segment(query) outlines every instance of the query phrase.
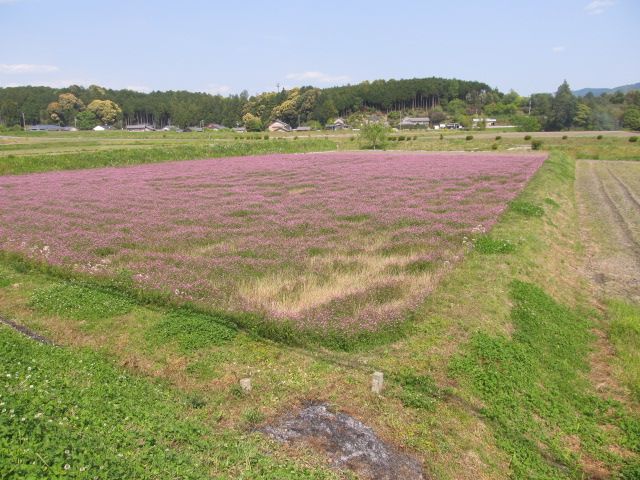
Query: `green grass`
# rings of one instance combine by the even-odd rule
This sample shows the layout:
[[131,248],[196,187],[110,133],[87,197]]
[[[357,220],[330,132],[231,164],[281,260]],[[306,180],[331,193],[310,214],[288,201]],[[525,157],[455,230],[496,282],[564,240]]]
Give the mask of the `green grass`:
[[636,401],[640,402],[640,307],[621,300],[614,300],[609,302],[607,311],[609,320],[608,330],[610,339],[616,351],[616,360],[620,375]]
[[[0,325],[0,478],[30,479],[47,478],[153,479],[168,478],[194,479],[315,479],[334,478],[333,474],[322,469],[298,466],[292,461],[279,459],[268,452],[266,442],[254,435],[231,431],[212,424],[211,418],[217,418],[215,412],[208,411],[202,400],[192,395],[184,395],[114,367],[106,358],[97,353],[40,345]],[[247,419],[256,421],[260,413],[253,412]]]
[[502,239],[497,239],[487,235],[483,235],[476,239],[474,243],[476,251],[482,254],[501,254],[512,253],[516,250],[515,246],[511,241]]
[[49,286],[35,291],[32,295],[30,305],[35,309],[43,313],[79,320],[99,320],[103,318],[122,315],[129,312],[133,307],[133,302],[115,293],[100,290],[96,288],[66,282]]
[[191,351],[213,346],[218,346],[229,342],[236,336],[236,328],[223,318],[198,313],[182,309],[167,313],[161,321],[157,323],[147,335],[149,341],[158,344],[164,344],[175,341],[183,351]]
[[[588,316],[576,312],[558,303],[541,289],[533,284],[515,281],[511,287],[511,297],[514,304],[511,314],[514,330],[512,337],[488,335],[482,332],[475,334],[452,364],[452,371],[461,381],[469,383],[483,403],[480,412],[494,428],[498,444],[510,457],[514,478],[584,478],[578,458],[561,439],[577,436],[583,449],[598,460],[611,463],[626,462],[605,449],[607,433],[599,427],[608,423],[619,428],[619,443],[636,453],[640,452],[640,437],[635,436],[640,430],[640,418],[627,417],[619,404],[596,397],[585,375],[589,368],[587,358],[593,339],[590,329],[593,325]],[[636,460],[628,469],[640,467]]]
[[540,217],[544,215],[544,209],[540,206],[533,203],[522,200],[516,200],[509,203],[509,208],[513,211],[521,214],[528,217]]
[[103,151],[15,156],[11,158],[0,156],[0,175],[21,174],[58,170],[78,169],[130,165],[171,161],[221,157],[254,155],[272,153],[288,153],[318,151],[335,150],[336,143],[323,139],[307,139],[294,142],[282,141],[271,141],[249,142],[242,141],[213,143],[198,143],[194,145],[185,144],[172,146],[141,148],[120,148]]

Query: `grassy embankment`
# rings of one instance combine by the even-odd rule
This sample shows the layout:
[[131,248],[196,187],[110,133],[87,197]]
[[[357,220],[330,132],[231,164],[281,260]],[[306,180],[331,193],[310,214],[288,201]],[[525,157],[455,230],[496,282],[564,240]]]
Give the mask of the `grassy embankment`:
[[[45,352],[49,381],[66,383],[69,394],[58,406],[87,416],[84,435],[119,442],[118,415],[109,416],[102,424],[90,421],[99,412],[91,410],[91,401],[99,402],[103,394],[92,397],[90,379],[68,385],[69,365],[90,355],[94,363],[83,363],[95,380],[101,369],[110,369],[108,377],[125,376],[141,387],[118,385],[117,392],[141,407],[124,414],[131,424],[164,432],[150,413],[178,404],[176,415],[193,419],[203,431],[185,454],[181,442],[171,443],[167,455],[161,454],[164,439],[179,435],[172,430],[153,443],[125,440],[121,443],[129,453],[128,468],[141,470],[149,464],[171,472],[190,454],[209,462],[211,453],[234,451],[220,464],[209,464],[209,472],[252,471],[257,478],[268,478],[269,462],[260,474],[261,454],[244,454],[274,447],[278,460],[284,452],[260,438],[242,433],[247,426],[286,410],[307,399],[320,399],[360,416],[391,440],[406,446],[425,459],[426,470],[436,478],[575,478],[611,473],[637,479],[640,430],[637,409],[598,394],[589,377],[589,353],[595,346],[594,328],[610,329],[591,308],[580,269],[582,248],[577,239],[577,215],[573,190],[574,155],[557,152],[551,156],[510,211],[505,214],[483,246],[470,254],[416,311],[408,336],[394,343],[350,353],[310,349],[298,350],[264,340],[209,317],[159,306],[137,304],[133,299],[89,285],[79,286],[33,270],[18,262],[0,266],[0,312],[47,334],[70,347],[56,354],[16,339],[16,334],[3,332],[12,341],[3,343],[2,369],[7,372],[34,359],[34,348]],[[90,459],[111,457],[109,449],[79,440],[80,428],[74,424],[62,433],[54,430],[28,435],[25,441],[36,451],[65,437],[75,454]],[[627,332],[634,315],[613,309],[612,338],[620,354],[612,361],[634,366],[637,344]],[[37,409],[57,402],[34,396],[22,388],[13,390],[6,408]],[[387,389],[381,398],[368,393],[368,375],[376,368],[387,374]],[[254,378],[255,390],[249,397],[238,394],[237,379],[248,374]],[[25,438],[20,419],[7,424],[2,439]],[[317,459],[307,451],[294,450],[296,461],[310,462],[319,476]],[[149,394],[159,381],[170,384],[163,399]],[[63,469],[66,453],[57,451],[45,459]],[[30,450],[37,473],[49,468]],[[234,441],[206,444],[227,431]],[[192,478],[206,477],[202,470]],[[118,478],[119,472],[104,477]]]

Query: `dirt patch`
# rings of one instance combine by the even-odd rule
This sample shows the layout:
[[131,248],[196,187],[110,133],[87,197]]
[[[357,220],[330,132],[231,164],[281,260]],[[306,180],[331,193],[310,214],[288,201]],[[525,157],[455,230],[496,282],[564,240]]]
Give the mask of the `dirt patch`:
[[347,414],[332,412],[326,404],[312,404],[304,408],[295,415],[288,415],[282,418],[276,424],[261,428],[262,432],[281,442],[290,443],[302,442],[326,454],[336,468],[347,468],[354,471],[362,478],[374,480],[390,480],[394,479],[419,480],[427,478],[419,461],[393,447],[380,439],[371,428]]
[[604,298],[617,297],[629,298],[634,301],[640,301],[640,203],[634,192],[640,188],[640,165],[636,162],[600,161],[588,161],[582,160],[577,162],[576,189],[582,227],[582,234],[587,249],[588,261],[586,266],[587,274],[600,297]]

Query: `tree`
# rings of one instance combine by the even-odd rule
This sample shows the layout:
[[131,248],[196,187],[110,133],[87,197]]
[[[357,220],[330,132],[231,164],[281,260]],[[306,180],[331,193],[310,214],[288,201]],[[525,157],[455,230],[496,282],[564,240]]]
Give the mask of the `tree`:
[[570,129],[577,110],[577,100],[574,95],[573,95],[566,79],[558,89],[553,99],[551,107],[551,112],[548,124],[549,129],[554,130]]
[[626,110],[623,116],[623,127],[636,131],[640,131],[640,108],[633,106],[629,106]]
[[76,118],[77,122],[77,128],[81,130],[90,130],[100,123],[96,115],[91,110],[85,110],[77,114]]
[[72,93],[63,93],[58,96],[58,100],[50,103],[47,108],[47,111],[51,119],[57,122],[68,124],[72,122],[75,118],[77,113],[84,109],[84,103]]
[[513,123],[517,126],[517,130],[521,132],[535,132],[541,130],[541,125],[537,118],[532,116],[527,116],[521,115],[517,116],[513,119]]
[[106,125],[111,125],[116,122],[123,112],[116,103],[110,100],[94,100],[88,105],[87,109],[92,112],[100,122]]
[[360,131],[360,137],[363,148],[371,148],[375,150],[378,148],[383,148],[386,146],[388,129],[383,123],[371,123],[362,127]]
[[250,113],[246,113],[242,118],[244,124],[247,131],[258,132],[262,130],[262,123],[260,118]]
[[429,115],[430,117],[430,121],[431,125],[437,125],[444,121],[446,119],[446,115],[440,106],[436,108],[432,109]]
[[593,116],[592,109],[587,105],[583,103],[579,103],[577,107],[575,117],[574,115],[573,123],[575,126],[584,129],[589,129],[593,128]]

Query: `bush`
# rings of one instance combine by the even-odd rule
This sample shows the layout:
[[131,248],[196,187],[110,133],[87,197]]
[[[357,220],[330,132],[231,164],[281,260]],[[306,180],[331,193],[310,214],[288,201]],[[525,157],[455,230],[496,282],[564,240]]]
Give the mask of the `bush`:
[[474,136],[473,138],[473,135],[467,135],[465,139],[468,141],[473,140]]
[[495,137],[495,140],[498,141],[502,139],[503,138],[499,135]]
[[637,142],[638,140],[638,136],[633,136],[629,137],[629,142]]
[[602,135],[598,135],[596,138],[598,140],[600,140],[604,137]]
[[532,136],[531,138],[531,135],[526,135],[524,138],[525,141],[527,141],[531,140]]
[[269,135],[267,134],[263,136],[264,141],[265,140],[269,140]]
[[492,143],[491,149],[493,150],[497,150],[498,148],[498,144],[494,143],[493,145]]
[[540,217],[544,215],[544,209],[538,205],[534,204],[530,202],[519,200],[515,200],[511,202],[510,201],[509,206],[511,210],[527,217]]
[[531,148],[534,150],[538,150],[542,147],[543,143],[541,140],[532,140],[531,144]]
[[565,140],[569,137],[567,135],[563,135],[562,138],[564,140]]
[[444,138],[443,134],[441,133],[439,138],[441,139],[439,140],[443,140]]

